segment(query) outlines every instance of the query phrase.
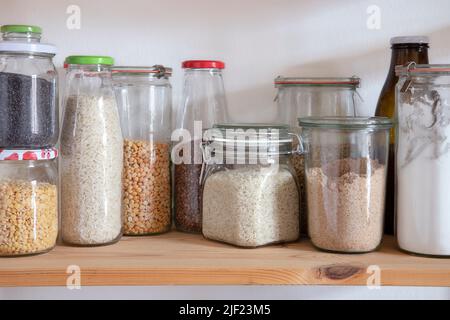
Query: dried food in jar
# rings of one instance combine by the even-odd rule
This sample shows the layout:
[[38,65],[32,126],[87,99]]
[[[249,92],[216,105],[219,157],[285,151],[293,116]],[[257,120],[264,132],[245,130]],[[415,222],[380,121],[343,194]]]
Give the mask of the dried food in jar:
[[56,84],[41,78],[35,78],[30,76],[12,73],[0,72],[0,147],[12,148],[25,147],[49,147],[56,143],[58,132],[56,105]]
[[356,252],[368,252],[377,248],[381,241],[383,228],[384,203],[386,176],[386,166],[381,164],[376,160],[346,158],[333,161],[322,167],[313,167],[306,171],[307,182],[308,204],[309,208],[308,217],[309,234],[314,245],[322,249],[333,251]]
[[123,183],[124,233],[128,235],[140,235],[162,233],[168,231],[171,225],[171,205],[170,182],[170,147],[168,143],[162,143],[137,140],[130,140],[126,139],[124,142],[124,176]]
[[203,233],[206,238],[245,247],[256,247],[273,243],[296,241],[299,236],[299,198],[296,180],[289,170],[280,170],[271,168],[247,167],[236,168],[238,169],[220,171],[213,173],[206,179],[203,192]]
[[201,204],[202,198],[200,181],[199,181],[202,168],[202,164],[180,164],[175,166],[174,172],[175,182],[175,224],[178,230],[186,232],[199,233],[201,232]]
[[58,232],[58,202],[57,189],[56,185],[42,182],[14,180],[4,180],[0,182],[0,255],[6,256],[25,255],[45,252],[53,248],[55,244]]
[[61,136],[61,164],[62,238],[67,243],[86,246],[107,244],[118,240],[122,232],[122,181],[123,159],[123,139],[121,131],[118,112],[115,98],[111,96],[93,96],[82,95],[78,96],[69,96],[66,103],[64,126]]

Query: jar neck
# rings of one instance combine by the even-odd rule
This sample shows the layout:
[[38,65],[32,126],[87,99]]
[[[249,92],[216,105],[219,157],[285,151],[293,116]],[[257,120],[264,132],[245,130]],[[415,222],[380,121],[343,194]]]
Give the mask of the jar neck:
[[41,34],[39,33],[28,32],[24,33],[14,32],[4,32],[2,36],[3,41],[13,41],[22,42],[35,43],[39,43],[41,39]]
[[78,72],[85,72],[90,73],[88,72],[97,73],[111,73],[111,66],[105,65],[77,65],[73,64],[68,66],[68,72],[73,72],[71,71]]
[[194,74],[205,75],[211,74],[212,75],[220,75],[222,74],[222,70],[221,69],[213,68],[199,68],[195,69],[183,69],[185,70],[185,74],[188,75]]

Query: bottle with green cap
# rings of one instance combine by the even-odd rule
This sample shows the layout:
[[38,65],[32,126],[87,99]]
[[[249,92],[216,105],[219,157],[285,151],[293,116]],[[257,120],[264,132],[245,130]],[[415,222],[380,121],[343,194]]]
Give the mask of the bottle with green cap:
[[60,147],[61,181],[61,234],[64,242],[72,245],[83,246],[93,246],[110,244],[119,240],[122,234],[122,180],[123,158],[123,140],[118,109],[112,83],[112,72],[111,68],[114,62],[113,58],[105,56],[69,56],[64,60],[67,65],[66,80],[66,94],[63,101],[65,113],[61,133]]
[[0,51],[0,148],[47,148],[56,145],[59,133],[58,97],[57,74],[53,61],[56,51],[55,46],[41,42],[42,29],[38,26],[24,25],[2,25],[0,29],[1,34]]

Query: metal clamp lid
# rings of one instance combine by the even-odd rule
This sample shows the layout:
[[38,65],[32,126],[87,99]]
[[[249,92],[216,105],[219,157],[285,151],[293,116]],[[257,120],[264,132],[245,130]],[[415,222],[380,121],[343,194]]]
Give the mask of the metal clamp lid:
[[274,81],[275,87],[284,86],[335,86],[352,87],[359,88],[360,86],[361,80],[358,76],[346,77],[288,77],[278,76]]
[[410,62],[404,65],[399,65],[395,67],[395,71],[397,76],[408,76],[412,74],[418,74],[423,75],[423,74],[446,73],[450,73],[450,64],[417,64],[414,62]]
[[147,74],[157,78],[167,78],[171,76],[172,74],[172,68],[166,67],[162,65],[154,65],[150,67],[138,66],[114,66],[112,69],[112,73],[115,74]]

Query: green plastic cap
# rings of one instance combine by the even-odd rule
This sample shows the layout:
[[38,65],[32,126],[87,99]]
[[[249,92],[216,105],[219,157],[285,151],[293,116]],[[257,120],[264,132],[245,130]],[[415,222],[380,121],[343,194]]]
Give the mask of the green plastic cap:
[[3,25],[0,30],[2,34],[3,33],[9,32],[10,33],[32,33],[41,34],[42,32],[42,28],[37,26],[25,25]]
[[114,60],[112,57],[106,56],[69,56],[65,59],[65,63],[69,64],[82,65],[114,65]]

